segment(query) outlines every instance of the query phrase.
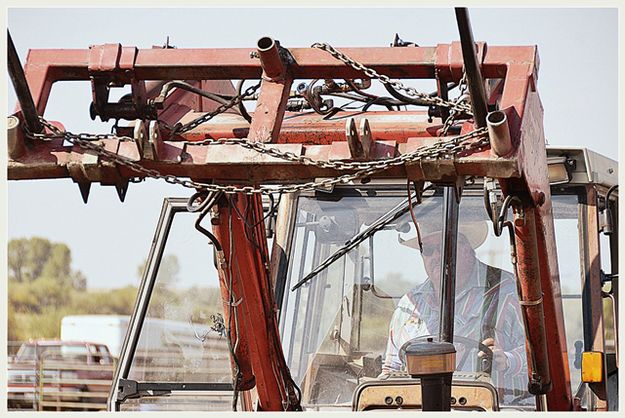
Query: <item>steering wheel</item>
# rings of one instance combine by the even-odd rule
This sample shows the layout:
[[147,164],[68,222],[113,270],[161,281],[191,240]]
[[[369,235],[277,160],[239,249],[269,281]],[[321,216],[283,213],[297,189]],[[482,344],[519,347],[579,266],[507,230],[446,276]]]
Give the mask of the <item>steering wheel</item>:
[[[487,346],[477,340],[461,336],[453,335],[454,344],[459,343],[467,347],[478,347],[478,349],[486,354],[482,359],[480,367],[482,372],[484,372],[490,375],[492,370],[493,351]],[[432,335],[426,335],[422,336],[416,337],[403,344],[400,350],[400,359],[405,363],[405,348],[407,344],[414,342],[420,342],[429,339],[438,340],[438,336]],[[464,350],[464,354],[457,362],[457,368],[461,369],[465,362],[468,360],[471,350]]]

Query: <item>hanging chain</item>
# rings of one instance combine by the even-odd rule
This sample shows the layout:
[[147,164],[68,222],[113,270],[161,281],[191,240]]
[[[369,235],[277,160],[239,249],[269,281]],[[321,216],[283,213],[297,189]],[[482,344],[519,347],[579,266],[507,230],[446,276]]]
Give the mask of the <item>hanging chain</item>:
[[[181,143],[199,146],[216,144],[237,145],[255,152],[295,163],[340,171],[351,171],[351,173],[304,183],[288,185],[239,186],[204,183],[191,180],[183,180],[173,175],[165,175],[156,170],[147,168],[131,159],[107,150],[98,142],[107,139],[113,139],[121,141],[134,141],[133,138],[108,134],[73,133],[61,130],[40,117],[42,123],[51,133],[25,133],[30,138],[43,140],[61,138],[70,143],[101,156],[114,163],[125,166],[147,177],[163,180],[168,183],[194,189],[210,192],[257,194],[288,193],[309,190],[330,188],[338,184],[345,184],[355,180],[366,178],[395,166],[414,163],[426,159],[453,159],[459,154],[483,149],[490,144],[486,128],[478,129],[463,135],[442,140],[430,145],[424,145],[409,153],[387,159],[368,161],[343,161],[337,160],[323,161],[270,147],[263,143],[242,138],[208,139],[200,141],[176,141]],[[312,47],[326,51],[334,57],[371,78],[376,78],[396,89],[401,90],[413,97],[417,97],[433,105],[449,107],[451,116],[445,121],[444,132],[445,134],[453,122],[452,115],[462,112],[470,114],[471,108],[463,99],[466,80],[465,74],[460,82],[461,97],[453,101],[446,101],[439,97],[432,97],[389,77],[359,63],[325,43],[314,43]],[[260,88],[260,83],[249,88],[212,111],[183,125],[179,123],[172,127],[168,127],[171,131],[171,136],[189,131],[242,102],[245,98],[254,94]]]
[[449,130],[459,115],[463,112],[462,105],[465,102],[470,101],[470,96],[466,94],[467,86],[467,79],[466,72],[463,67],[463,74],[461,79],[458,85],[459,91],[459,96],[453,101],[456,105],[450,108],[450,112],[444,123],[443,127],[441,131],[441,136],[446,136]]
[[377,79],[382,83],[390,86],[397,90],[403,91],[409,96],[418,98],[432,105],[451,108],[458,108],[466,113],[471,114],[472,109],[467,104],[459,104],[452,101],[447,101],[439,97],[432,97],[425,93],[419,92],[414,87],[407,86],[398,80],[394,80],[387,76],[379,73],[372,69],[354,60],[345,54],[339,51],[327,43],[315,43],[310,47],[322,50],[327,52],[335,58],[355,69],[362,72],[370,78]]
[[248,87],[245,91],[238,95],[233,97],[230,101],[221,105],[214,110],[183,125],[181,124],[176,124],[171,130],[171,136],[189,131],[210,120],[214,117],[239,104],[248,97],[253,95],[260,87],[261,83]]
[[53,133],[49,134],[26,134],[32,138],[43,139],[62,138],[72,144],[93,152],[112,162],[125,166],[147,177],[163,180],[168,183],[194,189],[199,189],[212,192],[256,194],[287,193],[309,190],[330,188],[338,184],[345,184],[355,180],[366,178],[395,166],[414,163],[426,159],[452,159],[458,154],[482,149],[489,145],[486,128],[480,128],[469,133],[420,147],[413,151],[394,158],[361,162],[327,161],[318,161],[305,156],[299,156],[290,152],[283,152],[275,148],[268,147],[261,143],[242,139],[210,139],[198,142],[187,142],[200,145],[215,144],[236,144],[259,153],[306,165],[312,165],[322,168],[330,168],[338,170],[355,170],[355,172],[321,180],[289,185],[238,186],[203,183],[191,180],[183,180],[171,174],[165,175],[156,170],[147,168],[133,160],[106,149],[96,141],[113,138],[122,141],[134,141],[129,137],[118,137],[108,134],[101,135],[79,134],[62,131],[42,118],[41,123]]

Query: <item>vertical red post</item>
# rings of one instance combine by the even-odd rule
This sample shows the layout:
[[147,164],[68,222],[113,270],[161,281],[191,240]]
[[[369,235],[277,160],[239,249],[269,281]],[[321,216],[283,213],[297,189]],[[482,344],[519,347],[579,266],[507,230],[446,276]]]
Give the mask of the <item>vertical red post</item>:
[[514,224],[517,253],[517,267],[520,293],[519,300],[526,324],[526,344],[528,364],[529,393],[538,394],[545,394],[551,390],[552,386],[545,334],[544,303],[540,277],[540,259],[537,245],[536,228],[536,222],[532,206],[527,206],[523,208],[515,208],[515,217]]
[[[215,235],[223,247],[223,263],[220,267],[222,293],[225,285],[236,293],[235,310],[238,320],[237,337],[242,348],[247,346],[247,350],[236,351],[237,359],[241,364],[250,365],[256,385],[259,401],[258,410],[277,411],[296,408],[287,388],[290,377],[279,339],[275,305],[268,269],[269,259],[264,225],[261,199],[259,195],[250,196],[243,194],[224,197],[218,202],[219,222],[214,228]],[[229,323],[229,315],[225,320]]]

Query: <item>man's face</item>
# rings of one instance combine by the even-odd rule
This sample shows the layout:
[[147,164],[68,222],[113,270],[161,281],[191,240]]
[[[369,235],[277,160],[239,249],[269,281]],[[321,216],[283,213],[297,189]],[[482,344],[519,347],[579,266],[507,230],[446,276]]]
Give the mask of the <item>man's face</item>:
[[[437,232],[424,237],[422,241],[423,243],[423,251],[422,256],[427,274],[436,289],[438,289],[440,284],[441,255],[442,245],[442,232]],[[463,234],[459,233],[457,242],[456,277],[456,289],[462,289],[466,284],[467,280],[470,276],[475,260],[475,253],[468,240]]]

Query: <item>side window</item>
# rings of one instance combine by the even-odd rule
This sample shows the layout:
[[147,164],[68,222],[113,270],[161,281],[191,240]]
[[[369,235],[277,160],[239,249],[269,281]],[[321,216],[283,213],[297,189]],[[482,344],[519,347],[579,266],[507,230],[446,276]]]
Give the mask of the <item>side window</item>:
[[605,345],[606,353],[614,353],[615,351],[614,318],[615,318],[614,312],[615,306],[613,296],[614,296],[611,278],[608,276],[611,272],[610,253],[610,238],[606,235],[602,233],[600,235],[600,252],[602,276],[605,281],[602,287],[603,295],[603,312],[605,339]]
[[583,349],[583,325],[581,289],[580,250],[579,242],[578,199],[577,195],[552,195],[555,232],[563,309],[568,352],[567,352],[571,381],[572,394],[576,392],[581,382],[581,353]]
[[[146,269],[152,272],[154,282],[147,305],[147,312],[138,331],[137,347],[130,362],[128,375],[121,378],[152,385],[154,393],[163,393],[158,396],[146,396],[121,402],[120,407],[121,411],[150,410],[231,410],[232,396],[231,386],[232,380],[228,343],[225,334],[222,302],[217,271],[213,263],[213,247],[208,244],[208,239],[193,227],[198,215],[187,211],[180,205],[170,213],[173,218],[168,234],[153,253],[152,259],[147,261]],[[168,388],[162,391],[159,387]]]
[[96,347],[99,355],[100,357],[100,364],[112,364],[113,360],[107,347],[102,345],[97,345]]
[[95,345],[88,345],[88,349],[90,354],[90,359],[92,364],[100,364],[101,358],[100,351],[99,353],[99,348]]

